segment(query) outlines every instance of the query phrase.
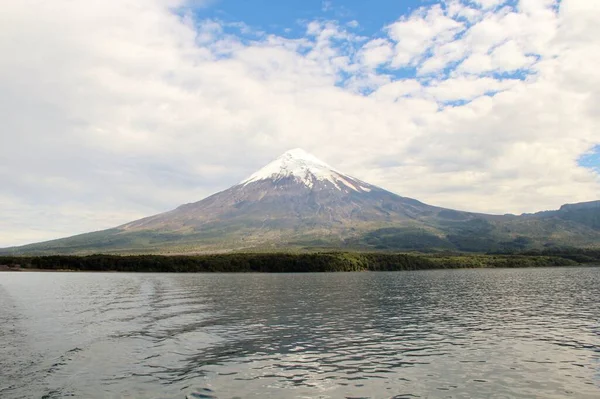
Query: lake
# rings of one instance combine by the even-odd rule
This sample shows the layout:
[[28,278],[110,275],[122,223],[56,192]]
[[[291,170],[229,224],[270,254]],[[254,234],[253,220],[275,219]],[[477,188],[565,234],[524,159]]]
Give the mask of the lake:
[[0,272],[0,398],[376,398],[565,398],[600,398],[600,268],[571,268],[447,270],[379,273],[283,274],[165,274]]

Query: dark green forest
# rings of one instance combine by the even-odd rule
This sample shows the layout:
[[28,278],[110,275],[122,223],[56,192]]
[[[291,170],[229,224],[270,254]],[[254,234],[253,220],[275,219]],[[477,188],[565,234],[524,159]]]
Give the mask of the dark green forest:
[[600,263],[600,250],[570,249],[550,249],[543,251],[525,252],[521,253],[473,254],[440,253],[434,254],[359,253],[345,252],[299,253],[237,253],[185,256],[137,255],[128,256],[110,255],[70,256],[48,256],[30,257],[8,256],[0,257],[0,264],[4,270],[19,269],[91,271],[154,272],[266,272],[270,273],[293,272],[381,271],[419,270],[457,268],[570,266],[588,263]]

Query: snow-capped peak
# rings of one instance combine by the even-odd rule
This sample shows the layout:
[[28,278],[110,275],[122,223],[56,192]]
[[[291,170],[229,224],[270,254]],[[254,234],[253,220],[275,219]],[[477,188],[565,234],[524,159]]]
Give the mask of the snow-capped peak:
[[355,191],[368,191],[361,187],[356,180],[334,169],[330,166],[309,153],[299,148],[288,151],[240,183],[244,185],[257,181],[264,180],[276,180],[289,177],[293,177],[298,181],[309,187],[313,187],[315,181],[329,181],[337,188],[341,190],[340,184]]

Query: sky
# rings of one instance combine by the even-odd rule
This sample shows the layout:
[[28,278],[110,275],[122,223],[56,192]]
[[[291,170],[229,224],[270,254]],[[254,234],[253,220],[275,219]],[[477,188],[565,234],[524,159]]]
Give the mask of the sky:
[[407,197],[447,208],[500,214],[557,209],[561,204],[600,199],[600,43],[600,0],[448,0],[444,1],[272,0],[52,0],[10,0],[3,2],[0,28],[0,247],[18,245],[108,228],[196,201],[236,184],[288,149],[300,147],[343,172]]

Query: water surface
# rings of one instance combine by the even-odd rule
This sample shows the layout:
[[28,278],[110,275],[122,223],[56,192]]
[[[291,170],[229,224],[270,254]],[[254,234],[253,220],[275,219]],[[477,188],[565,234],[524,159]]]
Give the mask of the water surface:
[[600,268],[546,268],[424,271],[383,273],[283,274],[137,274],[0,272],[0,397],[5,398],[235,398],[345,398],[461,398],[478,397],[501,398],[600,398]]

